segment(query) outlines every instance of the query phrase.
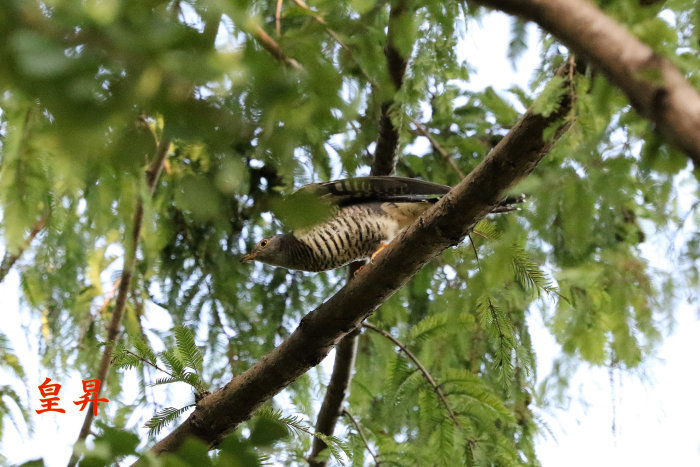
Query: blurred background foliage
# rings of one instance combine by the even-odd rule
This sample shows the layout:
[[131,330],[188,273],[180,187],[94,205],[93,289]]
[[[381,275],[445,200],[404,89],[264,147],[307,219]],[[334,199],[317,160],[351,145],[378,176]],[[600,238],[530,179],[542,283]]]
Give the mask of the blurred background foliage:
[[[529,88],[469,90],[470,62],[458,59],[457,49],[469,23],[487,12],[460,2],[412,1],[396,27],[395,46],[410,59],[402,88],[395,95],[384,54],[391,3],[361,0],[284,2],[277,20],[277,1],[203,0],[4,0],[0,5],[0,227],[5,247],[1,278],[14,266],[21,275],[23,311],[42,323],[38,334],[43,366],[57,376],[72,370],[95,375],[138,197],[145,199],[145,217],[119,345],[148,360],[148,349],[179,349],[163,357],[169,370],[189,367],[184,353],[202,356],[194,391],[217,389],[263,356],[292,331],[301,318],[344,284],[346,271],[311,274],[240,263],[238,257],[263,237],[285,228],[269,212],[279,197],[306,183],[369,174],[382,102],[392,99],[391,118],[401,135],[396,174],[452,185],[479,163],[542,91],[567,52],[549,36],[542,34],[542,60]],[[480,465],[537,465],[533,437],[542,428],[537,411],[566,387],[566,371],[582,361],[619,368],[635,367],[653,350],[671,320],[675,297],[698,288],[699,238],[678,235],[685,222],[698,222],[698,214],[681,204],[679,192],[699,194],[686,158],[664,142],[603,77],[583,64],[584,73],[576,76],[571,128],[531,176],[516,188],[529,197],[521,212],[485,219],[470,240],[427,265],[370,319],[409,347],[443,388],[459,422],[451,421],[435,392],[391,341],[368,330],[361,336],[356,371],[347,406],[382,463],[426,465],[473,461]],[[312,440],[302,425],[312,426],[327,377],[319,367],[292,384],[267,412],[247,423],[210,460],[205,447],[190,442],[180,455],[183,462],[250,465],[263,459],[302,463]],[[98,466],[132,452],[149,441],[140,427],[164,406],[146,388],[164,375],[138,359],[114,365],[105,394],[113,401],[97,428],[96,451],[84,460]],[[674,61],[696,87],[700,87],[699,10],[695,1],[605,0],[597,3],[652,47]],[[548,384],[539,389],[527,316],[539,311],[564,351]],[[0,364],[16,383],[0,387],[0,416],[14,403],[27,420],[22,366],[1,334]],[[658,236],[677,236],[676,275],[652,269],[641,253],[642,242]],[[355,426],[343,417],[345,453],[338,456],[357,465],[373,462]],[[151,198],[143,174],[161,141],[170,141],[169,158]],[[513,19],[510,59],[516,62],[527,44],[525,24]],[[126,374],[135,374],[141,389],[138,400],[119,399]],[[545,114],[557,103],[546,91],[536,105]],[[192,342],[175,339],[178,326],[191,330]],[[268,50],[265,36],[283,52],[282,61]],[[168,423],[185,412],[159,414]],[[149,316],[170,317],[156,327]]]

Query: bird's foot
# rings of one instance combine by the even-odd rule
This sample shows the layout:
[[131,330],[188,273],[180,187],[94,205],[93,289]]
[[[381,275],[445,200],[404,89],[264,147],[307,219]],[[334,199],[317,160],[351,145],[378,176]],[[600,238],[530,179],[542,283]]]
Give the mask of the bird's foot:
[[370,259],[370,263],[374,263],[374,260],[379,253],[386,248],[389,244],[390,243],[386,243],[382,242],[380,247],[372,254]]
[[[371,255],[370,260],[370,264],[373,264],[375,259],[377,255],[389,245],[389,243],[386,243],[382,242],[379,248]],[[353,274],[353,277],[357,276],[357,275],[366,265],[367,264],[363,264],[356,269]]]

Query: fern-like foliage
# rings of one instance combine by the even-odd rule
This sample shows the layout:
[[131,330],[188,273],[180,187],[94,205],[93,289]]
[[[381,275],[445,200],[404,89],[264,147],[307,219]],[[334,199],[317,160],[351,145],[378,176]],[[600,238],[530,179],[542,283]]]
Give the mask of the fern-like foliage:
[[486,421],[491,419],[498,418],[506,422],[510,423],[514,422],[514,418],[511,412],[505,405],[499,396],[482,381],[477,375],[465,370],[451,370],[442,380],[442,386],[444,386],[450,400],[456,400],[464,407],[470,407],[470,410],[464,410],[468,417],[480,416]]
[[456,316],[452,313],[438,313],[429,315],[412,327],[407,337],[407,342],[411,342],[418,343],[428,341],[438,335],[451,326],[470,327],[474,324],[474,315],[467,313],[461,313]]
[[326,444],[333,458],[341,465],[345,465],[345,458],[352,459],[351,449],[346,443],[336,436],[328,436],[317,432],[312,428],[305,424],[300,417],[292,415],[284,415],[281,410],[270,408],[272,407],[263,407],[256,413],[256,417],[278,424],[286,429],[289,434],[295,437],[303,435],[309,435],[320,439]]
[[513,375],[513,365],[512,361],[515,347],[513,328],[510,319],[503,309],[495,304],[494,298],[487,296],[483,296],[478,300],[477,307],[481,320],[482,325],[488,331],[489,335],[497,344],[494,353],[494,364],[499,374],[504,388],[508,388],[511,383]]
[[527,24],[523,19],[517,17],[512,19],[511,28],[511,38],[509,42],[507,54],[508,58],[514,67],[517,61],[524,53],[527,49],[527,32],[526,28]]
[[115,348],[112,354],[112,363],[113,367],[118,368],[130,369],[131,368],[140,368],[144,362],[153,365],[155,364],[155,359],[152,361],[146,360],[138,355],[128,350],[128,349],[124,344],[120,343]]
[[477,223],[473,230],[474,235],[480,236],[489,239],[494,240],[499,238],[503,235],[498,229],[496,225],[487,219],[483,219]]
[[159,411],[150,419],[145,423],[145,427],[149,428],[148,434],[150,438],[157,436],[164,427],[176,420],[184,413],[191,409],[196,404],[191,404],[180,408],[167,407]]
[[535,290],[539,294],[542,292],[552,295],[558,295],[558,290],[553,285],[550,277],[535,263],[522,246],[513,244],[511,247],[513,272],[516,280],[525,288],[531,290]]
[[[23,404],[20,396],[11,385],[0,385],[0,436],[2,436],[6,416],[20,432],[18,422],[13,416],[7,404],[8,400],[12,401],[13,405],[18,409],[24,422],[31,430],[32,426],[28,408]],[[4,334],[0,333],[0,370],[8,371],[13,374],[21,381],[25,381],[25,374],[19,360],[13,351],[10,345],[9,340]]]
[[200,394],[207,392],[207,387],[200,375],[202,368],[203,357],[196,345],[192,331],[183,327],[175,327],[175,347],[156,353],[142,340],[138,338],[131,338],[132,350],[122,344],[118,345],[112,355],[112,364],[118,368],[141,368],[144,364],[152,367],[166,376],[162,376],[156,379],[152,385],[169,384],[175,382],[183,382],[191,386]]
[[183,326],[176,326],[174,330],[177,344],[177,349],[182,359],[186,364],[190,368],[196,373],[201,373],[203,358],[201,353],[195,343],[193,331]]

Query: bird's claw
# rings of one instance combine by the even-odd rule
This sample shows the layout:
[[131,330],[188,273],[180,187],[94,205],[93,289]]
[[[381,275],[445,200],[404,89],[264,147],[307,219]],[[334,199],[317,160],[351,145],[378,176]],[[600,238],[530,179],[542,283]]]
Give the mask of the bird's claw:
[[370,259],[370,263],[374,263],[374,260],[379,253],[386,248],[389,244],[390,243],[386,243],[382,242],[380,247],[371,255]]

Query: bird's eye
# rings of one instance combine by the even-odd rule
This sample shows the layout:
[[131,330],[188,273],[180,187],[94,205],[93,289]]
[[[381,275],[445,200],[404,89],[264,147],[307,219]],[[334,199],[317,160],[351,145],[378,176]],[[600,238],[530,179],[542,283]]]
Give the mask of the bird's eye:
[[259,245],[261,248],[265,248],[268,245],[269,241],[268,239],[264,239],[260,241]]

